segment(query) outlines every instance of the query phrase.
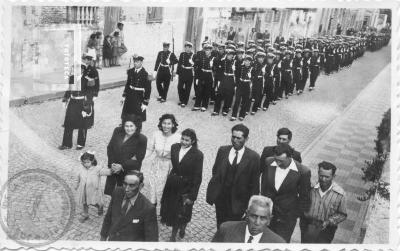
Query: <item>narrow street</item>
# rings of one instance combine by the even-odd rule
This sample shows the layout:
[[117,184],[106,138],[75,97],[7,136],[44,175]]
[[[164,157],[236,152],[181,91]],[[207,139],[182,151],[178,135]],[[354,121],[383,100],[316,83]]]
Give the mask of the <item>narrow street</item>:
[[[360,166],[370,158],[371,146],[376,135],[374,131],[383,113],[390,107],[390,66],[391,54],[390,45],[372,53],[367,52],[364,56],[353,62],[351,66],[329,76],[322,75],[317,79],[316,90],[278,102],[266,112],[260,111],[254,116],[247,116],[243,123],[251,129],[247,146],[260,153],[265,145],[275,145],[276,131],[282,127],[288,127],[293,133],[292,146],[301,153],[308,149],[303,162],[312,169],[312,181],[316,180],[316,161],[322,159],[324,155],[314,155],[319,146],[313,145],[310,149],[310,145],[322,132],[332,138],[336,134],[323,131],[337,118],[352,116],[356,118],[343,128],[351,128],[353,132],[357,132],[362,124],[370,135],[367,139],[370,143],[360,144],[359,148],[366,148],[364,154],[359,155],[357,162]],[[62,125],[65,113],[61,99],[26,106],[10,108],[9,178],[24,169],[39,168],[54,172],[66,181],[72,188],[76,181],[75,177],[80,164],[78,159],[81,152],[73,149],[61,151],[56,148],[61,144],[63,130]],[[152,96],[148,109],[147,120],[143,126],[143,134],[149,137],[157,128],[158,119],[164,112],[173,113],[177,117],[180,131],[186,128],[194,128],[199,138],[199,148],[204,154],[203,180],[198,198],[194,206],[192,222],[188,226],[186,237],[181,241],[208,242],[216,230],[214,208],[205,203],[205,193],[218,147],[230,143],[230,129],[236,122],[232,123],[225,117],[211,117],[211,108],[206,112],[192,112],[193,100],[186,109],[177,106],[177,79],[173,80],[167,102],[163,104],[156,102],[157,91],[153,80]],[[107,165],[106,147],[114,129],[120,122],[121,107],[119,103],[123,89],[121,87],[100,92],[95,104],[95,126],[88,131],[86,149],[95,151],[100,165]],[[68,240],[98,240],[103,217],[98,217],[96,209],[90,208],[90,220],[82,224],[75,218],[71,230],[62,238]],[[352,189],[351,200],[356,200],[355,194],[362,191],[362,181],[355,167],[351,171],[357,182],[340,178],[337,183],[353,182],[353,186],[344,186],[345,190]],[[169,239],[171,229],[160,225],[160,240],[165,241]],[[144,160],[142,170],[145,175],[145,188],[143,192],[147,193],[146,175],[150,167],[151,157]],[[343,232],[337,235],[339,242],[355,242],[354,237]],[[335,146],[339,149],[354,139],[350,137],[341,137]],[[342,223],[348,231],[357,231],[358,222],[347,222]],[[352,221],[363,207],[353,201],[352,206]],[[370,112],[374,119],[368,124],[364,123]],[[338,168],[346,168],[344,163],[335,160]],[[320,144],[325,142],[325,136],[321,136]],[[347,109],[350,105],[359,109]],[[292,241],[300,241],[295,235]],[[373,85],[368,91],[362,91]],[[365,137],[360,132],[359,137]],[[362,97],[357,99],[360,92]],[[375,79],[379,74],[379,81]],[[77,207],[78,214],[81,208]],[[341,176],[348,174],[343,172]]]

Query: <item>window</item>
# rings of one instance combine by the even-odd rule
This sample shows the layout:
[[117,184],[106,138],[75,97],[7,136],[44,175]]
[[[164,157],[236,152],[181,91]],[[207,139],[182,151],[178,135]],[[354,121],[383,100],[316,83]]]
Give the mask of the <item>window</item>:
[[69,23],[88,24],[97,24],[98,20],[98,11],[99,7],[85,6],[68,6],[67,9],[67,20]]
[[162,16],[163,8],[161,7],[147,7],[146,23],[161,23],[162,21]]
[[281,11],[277,10],[275,13],[274,19],[273,22],[276,23],[280,21],[281,15]]

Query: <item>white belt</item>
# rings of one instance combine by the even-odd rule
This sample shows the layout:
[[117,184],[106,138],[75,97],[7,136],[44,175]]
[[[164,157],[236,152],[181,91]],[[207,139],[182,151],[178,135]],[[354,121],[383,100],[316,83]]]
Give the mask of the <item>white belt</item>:
[[83,99],[86,97],[82,96],[71,96],[71,99],[77,99],[78,100]]
[[284,71],[290,72],[293,70],[290,69],[288,69]]
[[232,73],[225,73],[224,71],[224,75],[227,76],[234,76],[234,74]]
[[204,69],[202,69],[203,72],[207,72],[212,73],[212,70]]
[[169,67],[169,65],[165,65],[160,63],[160,66],[167,67]]
[[245,82],[250,82],[251,80],[244,79],[240,78],[240,81]]
[[138,91],[145,91],[145,88],[140,88],[138,87],[128,86],[132,89]]
[[182,66],[182,68],[187,69],[193,69],[193,67],[192,66],[188,67]]

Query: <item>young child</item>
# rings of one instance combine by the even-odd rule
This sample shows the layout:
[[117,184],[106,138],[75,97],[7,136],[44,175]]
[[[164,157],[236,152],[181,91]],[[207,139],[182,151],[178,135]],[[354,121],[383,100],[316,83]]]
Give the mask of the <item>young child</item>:
[[89,218],[88,210],[90,205],[97,207],[99,216],[103,214],[103,193],[100,188],[100,176],[108,176],[112,174],[112,170],[108,168],[102,168],[101,166],[97,166],[97,161],[93,153],[95,152],[87,151],[82,154],[80,158],[82,166],[81,167],[78,174],[78,181],[76,187],[77,192],[78,190],[78,201],[83,207],[82,217],[78,220],[82,223]]

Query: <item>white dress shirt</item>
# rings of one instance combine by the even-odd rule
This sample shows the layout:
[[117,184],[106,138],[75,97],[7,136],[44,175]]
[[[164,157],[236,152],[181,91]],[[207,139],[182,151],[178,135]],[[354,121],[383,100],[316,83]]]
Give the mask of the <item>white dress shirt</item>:
[[[263,234],[262,232],[258,234],[253,236],[253,238],[251,242],[252,243],[259,243],[261,238]],[[251,235],[249,231],[248,227],[246,224],[245,238],[244,242],[247,243],[249,239],[249,238]]]
[[181,147],[179,153],[179,161],[180,163],[182,159],[185,155],[191,148],[192,146],[185,148]]
[[320,187],[320,185],[318,182],[314,187],[314,188],[318,188],[318,191],[321,197],[322,198],[328,191],[332,189],[333,183],[331,185],[326,191],[322,191]]
[[137,73],[143,68],[141,67],[139,68],[136,69],[135,67],[135,73]]
[[[229,160],[230,164],[232,164],[236,154],[236,150],[232,147],[229,154]],[[245,149],[245,147],[243,147],[239,150],[238,151],[237,164],[239,164],[244,153]]]
[[276,166],[275,181],[275,189],[278,191],[283,182],[290,170],[292,170],[298,172],[297,166],[293,160],[291,160],[290,166],[285,169],[279,167],[275,161],[270,165],[272,166]]

